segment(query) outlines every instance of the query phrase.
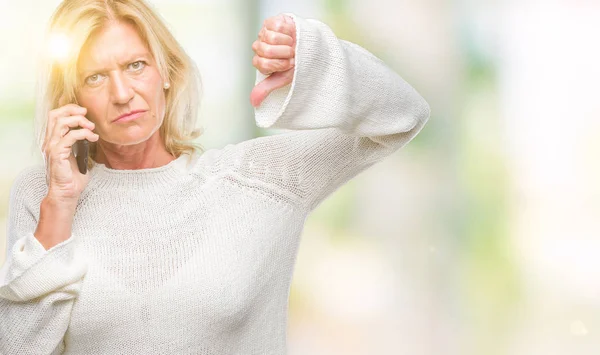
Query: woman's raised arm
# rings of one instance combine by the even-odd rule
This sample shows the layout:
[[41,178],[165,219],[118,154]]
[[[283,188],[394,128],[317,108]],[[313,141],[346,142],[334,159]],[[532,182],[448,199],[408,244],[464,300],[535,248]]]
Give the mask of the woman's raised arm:
[[[292,83],[271,92],[255,110],[256,124],[261,127],[289,129],[294,131],[255,139],[228,146],[214,158],[220,162],[220,169],[229,169],[231,173],[251,184],[260,181],[262,188],[312,209],[332,192],[355,175],[402,147],[418,134],[429,118],[430,107],[420,94],[382,61],[365,49],[348,41],[338,39],[329,27],[321,22],[288,14],[294,19],[296,30],[295,65]],[[268,77],[257,70],[257,86]],[[233,162],[229,167],[226,162]]]
[[[295,63],[293,81],[288,85],[270,93],[255,111],[257,126],[264,127],[291,129],[295,130],[325,128],[337,128],[350,135],[366,137],[382,136],[421,128],[430,115],[430,107],[421,95],[381,60],[359,45],[337,38],[333,32],[325,23],[312,19],[304,19],[293,14],[287,14],[294,20],[296,29]],[[256,85],[269,77],[257,70],[256,77]]]

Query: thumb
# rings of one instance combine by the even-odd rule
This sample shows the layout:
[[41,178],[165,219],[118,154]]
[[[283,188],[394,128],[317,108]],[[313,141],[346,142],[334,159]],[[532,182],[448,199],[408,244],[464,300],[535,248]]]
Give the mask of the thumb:
[[250,95],[251,104],[255,107],[258,107],[271,92],[277,89],[285,86],[291,83],[293,78],[294,72],[294,68],[290,68],[289,70],[281,72],[275,72],[259,83],[254,87]]

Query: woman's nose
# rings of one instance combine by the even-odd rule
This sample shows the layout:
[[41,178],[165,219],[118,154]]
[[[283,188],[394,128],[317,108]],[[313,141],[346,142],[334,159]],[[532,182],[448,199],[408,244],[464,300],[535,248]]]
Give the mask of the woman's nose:
[[119,104],[125,104],[129,102],[133,97],[135,93],[131,85],[128,81],[128,78],[120,72],[113,74],[111,82],[111,96],[114,103]]

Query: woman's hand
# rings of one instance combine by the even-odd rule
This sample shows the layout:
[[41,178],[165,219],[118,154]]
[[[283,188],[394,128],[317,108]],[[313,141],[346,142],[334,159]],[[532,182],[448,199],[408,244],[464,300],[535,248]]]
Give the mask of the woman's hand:
[[[75,156],[72,152],[72,147],[76,141],[86,139],[91,142],[97,141],[100,137],[92,131],[96,125],[83,116],[88,112],[86,108],[73,104],[65,105],[62,97],[58,105],[62,106],[49,112],[44,144],[42,149],[46,160],[46,176],[48,184],[48,197],[58,203],[65,203],[74,208],[77,203],[79,196],[89,181],[89,174],[84,175],[79,172]],[[72,129],[76,127],[83,127],[80,129]]]
[[295,61],[296,37],[296,26],[293,20],[290,16],[283,14],[268,18],[264,21],[263,26],[259,33],[258,38],[252,45],[252,49],[256,54],[253,58],[253,66],[257,68],[263,75],[270,75],[266,79],[257,84],[253,89],[250,96],[251,102],[254,107],[258,107],[267,96],[273,91],[289,84],[293,81]]

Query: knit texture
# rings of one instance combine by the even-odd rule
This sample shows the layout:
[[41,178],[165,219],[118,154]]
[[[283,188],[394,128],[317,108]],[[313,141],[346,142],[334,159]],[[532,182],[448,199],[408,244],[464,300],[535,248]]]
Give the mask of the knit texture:
[[[79,198],[70,238],[46,251],[34,236],[41,202],[47,193],[44,166],[30,166],[20,173],[11,187],[9,202],[7,260],[0,272],[0,354],[188,354],[211,355],[285,354],[289,291],[301,233],[308,214],[342,184],[408,143],[429,119],[429,105],[410,85],[372,54],[358,45],[337,38],[326,24],[291,14],[298,31],[294,82],[271,93],[254,114],[257,126],[284,129],[283,133],[252,139],[190,156],[184,154],[162,167],[136,170],[113,170],[100,163],[90,170],[91,179]],[[257,71],[257,83],[266,77]]]

